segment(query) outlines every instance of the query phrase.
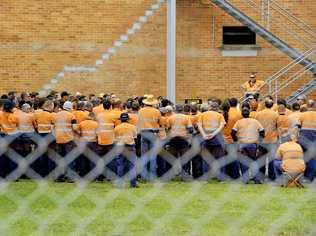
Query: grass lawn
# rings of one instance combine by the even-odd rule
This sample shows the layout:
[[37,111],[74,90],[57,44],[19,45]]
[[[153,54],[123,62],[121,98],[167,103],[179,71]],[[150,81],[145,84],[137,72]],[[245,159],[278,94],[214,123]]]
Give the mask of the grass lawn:
[[117,189],[108,183],[93,183],[86,186],[79,186],[67,183],[43,183],[39,184],[28,181],[22,181],[0,186],[0,235],[169,235],[289,235],[316,235],[316,188],[297,189],[291,188],[286,189],[264,185],[244,185],[237,183],[232,184],[206,183],[190,183],[172,182],[165,184],[141,184],[139,189]]

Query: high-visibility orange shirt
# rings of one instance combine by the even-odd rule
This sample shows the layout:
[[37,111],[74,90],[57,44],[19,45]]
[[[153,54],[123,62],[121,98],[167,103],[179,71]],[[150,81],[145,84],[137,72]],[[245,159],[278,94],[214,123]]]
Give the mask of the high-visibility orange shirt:
[[83,121],[78,124],[77,128],[80,134],[80,141],[83,142],[97,142],[97,134],[98,122],[88,119]]
[[117,125],[121,123],[120,120],[120,115],[124,112],[121,110],[116,108],[111,110],[112,115],[115,120],[115,124]]
[[55,114],[54,115],[54,123],[55,133],[56,143],[58,144],[62,144],[67,143],[73,140],[74,138],[74,134],[72,126],[72,121],[76,119],[75,118],[74,115],[70,112],[63,110]]
[[197,127],[199,118],[199,114],[194,114],[196,115],[191,115],[189,116],[191,121],[191,123],[193,127]]
[[19,122],[18,128],[19,132],[25,133],[34,132],[35,132],[35,118],[33,113],[26,113],[22,111],[20,112],[19,112],[17,116],[18,118],[18,124]]
[[246,92],[259,92],[262,87],[263,87],[265,82],[261,80],[256,80],[256,82],[252,85],[250,85],[249,81],[245,82],[242,86],[242,88],[246,90]]
[[232,106],[229,110],[228,115],[228,119],[225,126],[223,130],[223,132],[225,143],[230,144],[234,143],[231,135],[231,131],[235,124],[238,120],[242,119],[242,117],[241,113],[237,108],[233,107]]
[[37,127],[38,134],[39,133],[51,133],[52,131],[54,121],[54,117],[53,113],[51,113],[47,111],[41,110],[37,110],[34,114],[35,120]]
[[221,124],[226,124],[225,120],[222,114],[219,113],[214,111],[208,111],[201,113],[199,116],[199,123],[206,133],[211,133],[213,132],[220,127]]
[[161,114],[159,110],[153,107],[145,106],[139,110],[139,120],[138,125],[140,130],[156,129],[157,131],[160,127],[160,124]]
[[79,124],[83,121],[87,119],[88,115],[89,114],[85,111],[79,110],[74,110],[76,111],[72,111],[73,115],[74,115],[77,122],[77,124]]
[[138,122],[138,114],[134,113],[127,113],[129,114],[129,118],[128,123],[129,123],[136,126]]
[[116,120],[113,114],[110,110],[105,110],[104,112],[100,113],[97,117],[98,127],[97,131],[98,139],[98,144],[101,145],[112,145],[114,142],[114,129],[116,122]]
[[14,113],[2,112],[0,115],[0,125],[3,132],[9,135],[16,134],[18,131],[18,119],[16,115]]
[[167,131],[166,133],[167,125],[168,125],[167,122],[169,117],[165,116],[162,116],[160,120],[160,126],[161,126],[159,130],[158,137],[163,140],[167,138]]
[[294,111],[296,112],[292,112],[291,115],[290,113],[288,117],[289,121],[289,127],[291,128],[295,128],[299,123],[300,125],[300,116],[302,113],[298,111]]
[[136,126],[133,125],[126,122],[124,122],[119,125],[115,127],[114,131],[115,135],[115,139],[118,144],[125,145],[125,144],[130,145],[134,145],[135,143],[134,139],[137,137],[137,131]]
[[188,132],[188,128],[192,127],[191,121],[189,116],[184,114],[173,114],[172,116],[168,117],[167,122],[167,127],[170,128],[170,136],[173,137],[179,137],[188,138],[189,133]]
[[302,148],[298,143],[292,141],[281,144],[278,149],[276,155],[278,159],[282,160],[282,169],[287,172],[297,173],[301,173],[305,171],[305,165],[304,158],[303,160],[304,154]]
[[269,144],[272,143],[276,143],[278,138],[277,126],[278,114],[271,109],[265,109],[256,113],[256,119],[260,122],[263,127],[265,131],[265,137],[263,141],[263,143]]
[[307,111],[302,113],[301,114],[299,118],[299,119],[301,126],[302,129],[309,129],[316,130],[316,111]]
[[257,111],[251,111],[249,115],[249,119],[250,118],[256,119],[255,118]]
[[93,113],[95,113],[97,115],[105,111],[103,107],[103,104],[101,104],[93,108]]
[[238,142],[241,143],[247,144],[251,144],[258,143],[259,139],[259,131],[263,131],[264,129],[260,123],[255,119],[251,118],[244,118],[239,120],[238,120],[235,124],[233,128],[237,133]]
[[280,137],[287,135],[289,130],[289,120],[288,115],[284,114],[279,114],[277,121],[278,135]]

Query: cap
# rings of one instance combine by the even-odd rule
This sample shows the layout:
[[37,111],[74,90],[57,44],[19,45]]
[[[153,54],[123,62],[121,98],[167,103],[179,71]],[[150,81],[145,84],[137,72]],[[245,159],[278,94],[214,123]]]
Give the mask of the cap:
[[122,113],[120,116],[120,120],[123,122],[129,120],[129,116],[128,113]]
[[73,106],[71,102],[70,101],[66,101],[63,105],[63,109],[68,111],[72,110]]

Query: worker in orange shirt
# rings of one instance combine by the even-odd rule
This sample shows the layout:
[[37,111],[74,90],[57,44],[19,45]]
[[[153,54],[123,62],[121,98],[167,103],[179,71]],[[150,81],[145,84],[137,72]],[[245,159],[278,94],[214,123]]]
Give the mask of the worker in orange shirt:
[[279,104],[278,107],[278,113],[279,115],[277,120],[278,138],[279,143],[283,143],[287,140],[289,139],[290,130],[289,123],[289,115],[287,115],[287,110],[284,104]]
[[35,133],[36,124],[35,120],[34,115],[31,111],[31,107],[28,103],[24,103],[21,108],[21,111],[17,113],[18,120],[19,126],[18,124],[18,129],[20,134],[19,136],[19,140],[21,151],[20,155],[24,157],[25,157],[30,154],[35,147],[35,143],[32,140],[33,137]]
[[[219,103],[210,101],[209,104],[209,110],[200,114],[199,118],[198,127],[201,135],[203,139],[202,148],[202,156],[203,160],[202,165],[203,173],[207,179],[209,178],[210,170],[211,166],[209,165],[216,159],[220,167],[216,170],[216,174],[219,181],[224,181],[226,177],[225,168],[226,164],[224,158],[225,154],[224,145],[224,140],[222,135],[222,131],[226,123],[223,115],[218,112],[219,108]],[[213,157],[211,159],[209,154]]]
[[[278,134],[277,123],[279,115],[274,111],[273,112],[272,108],[274,104],[272,100],[266,98],[265,103],[265,108],[257,113],[255,119],[259,121],[263,127],[265,131],[265,138],[263,139],[263,143],[259,146],[260,158],[263,160],[268,159],[268,175],[270,179],[271,180],[275,180],[276,176],[274,175],[273,166],[273,160],[275,157],[276,147],[278,139]],[[263,165],[260,169],[260,171],[264,174],[266,173],[266,169],[267,169],[265,165]]]
[[274,168],[275,174],[278,179],[282,176],[282,172],[286,172],[294,174],[299,174],[304,172],[306,167],[304,160],[304,153],[302,148],[297,142],[296,134],[290,134],[290,137],[288,141],[280,145],[278,149],[277,148],[276,158],[274,161]]
[[119,184],[120,186],[123,179],[128,179],[131,187],[134,188],[138,187],[137,185],[136,178],[137,174],[136,173],[136,159],[135,140],[137,137],[137,130],[135,125],[128,123],[129,117],[129,113],[121,113],[120,118],[121,124],[115,127],[114,131],[115,135],[117,154],[116,159],[117,175]]
[[190,116],[183,114],[184,108],[182,104],[177,104],[175,109],[175,113],[169,117],[168,116],[167,123],[167,127],[169,131],[168,135],[170,139],[169,143],[169,149],[172,154],[178,159],[181,164],[181,177],[184,179],[188,179],[191,174],[191,160],[187,157],[183,156],[185,152],[189,149],[190,145],[189,141],[190,136],[193,132],[193,127],[191,123]]
[[238,120],[235,124],[231,132],[233,140],[239,144],[239,152],[240,154],[238,159],[243,181],[244,183],[248,183],[250,181],[250,177],[249,168],[252,167],[251,171],[254,177],[255,184],[261,184],[263,180],[264,175],[259,170],[260,166],[266,162],[261,163],[257,158],[258,145],[260,138],[264,138],[265,133],[264,129],[260,123],[256,120],[252,118],[249,118],[250,112],[249,108],[243,108],[242,113],[243,119]]
[[291,132],[292,132],[298,128],[297,126],[299,123],[299,118],[302,113],[300,111],[300,105],[296,102],[292,104],[292,112],[288,115],[289,123],[289,128]]
[[161,114],[159,110],[154,107],[158,104],[158,100],[152,95],[148,95],[142,102],[145,106],[139,110],[138,129],[141,135],[141,148],[142,158],[141,156],[142,164],[142,171],[141,175],[144,180],[152,180],[156,179],[157,175],[157,157],[158,153],[154,146],[159,144],[159,140],[158,135],[160,127],[161,118]]
[[53,156],[53,151],[55,148],[55,139],[52,133],[53,131],[54,116],[53,112],[54,108],[54,104],[51,100],[47,100],[42,103],[41,109],[35,110],[34,117],[37,129],[37,132],[40,137],[42,137],[37,144],[39,150],[44,150],[41,155],[34,163],[34,170],[43,177],[48,176],[55,167],[54,161],[49,158]]
[[112,108],[111,112],[113,117],[116,121],[116,125],[118,125],[120,122],[120,116],[122,112],[122,103],[120,99],[116,98],[112,100],[111,105],[112,103]]
[[[58,174],[57,181],[63,181],[65,180],[70,182],[74,181],[77,177],[75,173],[76,169],[76,162],[77,156],[69,155],[76,146],[74,139],[74,131],[77,123],[75,117],[72,113],[72,104],[69,100],[63,103],[63,109],[54,115],[54,130],[56,141],[56,153],[66,161],[65,168],[61,170]],[[58,157],[57,162],[61,161]]]
[[248,94],[259,94],[261,90],[265,84],[264,81],[256,79],[256,74],[252,73],[250,76],[250,79],[241,86],[243,91],[243,92],[246,96],[246,98]]
[[17,116],[13,113],[14,108],[14,104],[11,100],[6,100],[3,105],[3,111],[1,114],[0,119],[0,123],[1,129],[4,135],[4,136],[1,140],[1,142],[4,148],[4,149],[0,151],[4,154],[1,157],[1,165],[0,167],[1,171],[0,171],[3,176],[13,180],[15,180],[20,176],[12,176],[12,172],[17,168],[17,164],[10,158],[9,153],[9,149],[7,148],[13,148],[11,149],[16,150],[17,146],[19,145],[18,140],[18,125],[19,125]]
[[315,102],[313,103],[309,103],[309,106],[307,107],[308,111],[302,113],[299,117],[299,122],[298,127],[300,128],[299,135],[299,142],[305,152],[304,157],[306,164],[306,168],[305,175],[306,181],[311,182],[313,182],[316,172],[316,116],[316,104]]
[[[79,134],[80,138],[79,141],[79,147],[81,153],[83,153],[79,156],[77,164],[78,164],[78,172],[80,176],[81,177],[85,177],[95,166],[94,160],[95,161],[96,161],[94,157],[97,153],[98,152],[97,145],[97,134],[98,122],[96,121],[96,117],[94,113],[90,112],[86,118],[86,119],[80,122],[77,126],[77,127],[75,131]],[[89,176],[91,181],[95,177],[99,176],[99,174],[93,173],[93,177]]]
[[72,112],[75,117],[76,120],[78,124],[85,120],[87,117],[89,113],[88,114],[85,110],[85,102],[79,101],[77,105],[77,110],[73,110]]
[[223,113],[226,123],[224,128],[223,131],[226,149],[228,153],[226,157],[226,163],[227,161],[226,170],[227,175],[231,177],[233,179],[238,179],[240,176],[239,171],[239,167],[237,159],[237,146],[235,145],[231,135],[231,131],[235,124],[238,120],[242,119],[242,117],[241,112],[237,109],[238,101],[236,98],[230,98],[230,99],[222,104],[223,109]]
[[110,155],[112,154],[111,150],[113,149],[114,139],[114,130],[117,120],[113,115],[111,111],[111,103],[108,99],[103,102],[103,110],[105,110],[97,115],[98,129],[97,128],[98,144],[98,153],[99,157],[105,161],[105,167],[103,172],[103,176],[99,176],[98,179],[101,180],[105,177],[110,180],[114,179],[116,174],[116,167],[114,159],[114,155]]

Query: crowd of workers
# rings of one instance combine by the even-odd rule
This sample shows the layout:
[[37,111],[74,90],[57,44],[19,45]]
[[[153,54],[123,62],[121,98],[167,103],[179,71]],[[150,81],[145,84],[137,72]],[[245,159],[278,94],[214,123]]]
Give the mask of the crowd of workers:
[[275,181],[285,172],[304,173],[304,182],[313,182],[316,171],[316,102],[303,96],[299,97],[297,101],[289,107],[284,99],[278,99],[275,103],[270,95],[259,99],[258,95],[249,95],[241,104],[235,97],[222,101],[216,98],[209,98],[207,102],[200,104],[173,104],[162,96],[156,99],[153,95],[135,96],[123,102],[115,94],[85,95],[78,93],[72,96],[67,92],[58,93],[54,92],[43,98],[36,93],[10,93],[2,95],[0,102],[0,129],[1,133],[0,152],[0,178],[8,180],[17,180],[21,178],[51,178],[57,181],[74,181],[78,179],[123,181],[127,179],[132,187],[137,187],[137,180],[152,181],[159,179],[164,181],[172,179],[176,175],[185,180],[196,179],[207,180],[213,176],[220,181],[240,179],[246,184],[253,180],[257,185],[267,180]]

